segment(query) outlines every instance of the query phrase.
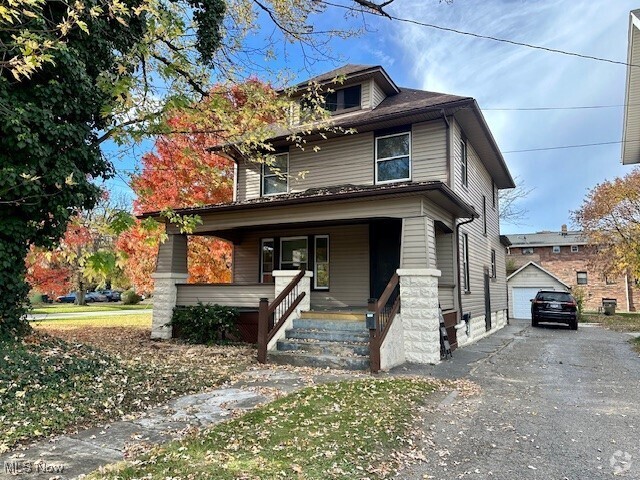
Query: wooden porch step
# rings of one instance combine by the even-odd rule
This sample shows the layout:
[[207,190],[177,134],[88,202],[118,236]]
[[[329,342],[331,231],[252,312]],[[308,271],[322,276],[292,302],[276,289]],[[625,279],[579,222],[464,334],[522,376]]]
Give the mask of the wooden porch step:
[[305,319],[317,319],[341,321],[365,321],[366,308],[361,310],[314,310],[301,312],[300,318]]

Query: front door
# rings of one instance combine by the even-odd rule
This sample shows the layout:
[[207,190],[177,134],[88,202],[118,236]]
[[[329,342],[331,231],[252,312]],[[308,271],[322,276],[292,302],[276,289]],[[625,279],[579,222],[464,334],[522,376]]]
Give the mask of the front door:
[[370,255],[370,292],[371,298],[379,298],[384,291],[390,279],[399,267],[400,263],[401,231],[402,223],[402,219],[385,219],[383,220],[375,220],[370,223],[369,233]]
[[484,285],[485,307],[485,318],[486,330],[488,331],[492,328],[491,319],[491,313],[490,290],[490,278],[489,274],[485,271],[484,278]]

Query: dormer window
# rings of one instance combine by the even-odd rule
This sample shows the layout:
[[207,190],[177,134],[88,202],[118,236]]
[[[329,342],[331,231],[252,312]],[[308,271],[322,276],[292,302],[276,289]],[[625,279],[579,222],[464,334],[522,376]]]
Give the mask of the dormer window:
[[288,193],[288,179],[289,157],[289,153],[283,153],[281,154],[273,155],[271,159],[262,164],[262,195],[265,196]]
[[338,89],[332,92],[325,94],[325,108],[331,112],[336,112],[344,110],[356,109],[361,107],[361,85],[355,85],[349,87]]

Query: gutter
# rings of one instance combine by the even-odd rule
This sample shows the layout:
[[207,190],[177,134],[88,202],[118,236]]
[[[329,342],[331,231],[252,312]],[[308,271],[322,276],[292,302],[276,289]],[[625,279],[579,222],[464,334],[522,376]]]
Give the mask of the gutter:
[[444,109],[441,109],[442,117],[446,127],[446,149],[447,171],[447,185],[452,188],[451,167],[451,133],[450,128],[451,126]]

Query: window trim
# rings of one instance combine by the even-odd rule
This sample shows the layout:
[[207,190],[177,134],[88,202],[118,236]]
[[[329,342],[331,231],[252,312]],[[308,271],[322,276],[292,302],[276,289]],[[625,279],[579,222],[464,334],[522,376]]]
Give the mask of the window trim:
[[[576,284],[579,285],[588,285],[588,272],[586,271],[576,271]],[[584,282],[581,282],[580,275],[583,274],[584,274]]]
[[306,270],[309,270],[309,236],[304,236],[281,237],[279,243],[280,249],[280,253],[278,261],[279,269],[283,271],[282,264],[283,241],[300,240],[305,240],[306,242],[307,258],[306,265],[307,263]]
[[460,141],[461,155],[461,174],[462,178],[461,179],[463,187],[468,187],[468,172],[469,168],[468,161],[468,147],[466,138],[461,137]]
[[275,250],[275,237],[266,237],[260,239],[260,252],[259,279],[259,283],[264,284],[269,284],[274,282],[264,282],[264,257],[263,255],[264,251],[264,244],[269,241],[273,243],[273,250],[272,269],[272,273],[275,268],[276,253]]
[[280,178],[280,175],[271,173],[266,175],[265,168],[269,166],[263,162],[261,166],[260,185],[261,193],[261,197],[265,197],[288,194],[289,192],[289,179],[290,161],[289,152],[283,152],[279,153],[276,153],[271,156],[277,157],[286,155],[287,161],[287,166],[286,171],[284,174],[286,182],[286,191],[282,192],[269,193],[265,193],[265,179],[269,177],[275,177]]
[[483,208],[483,233],[486,237],[488,232],[487,227],[487,200],[485,195],[482,196]]
[[[325,110],[331,114],[331,115],[335,115],[360,110],[362,109],[363,88],[363,84],[358,83],[353,85],[343,86],[337,89],[333,89],[332,88],[333,92],[324,92],[323,94],[325,98]],[[339,97],[339,93],[353,87],[360,87],[360,96],[359,103],[357,106],[346,108],[338,108],[340,104]],[[326,95],[330,93],[336,93],[336,110],[330,110],[327,108]],[[344,105],[344,93],[342,93],[342,105]]]
[[[313,252],[314,290],[326,291],[330,290],[330,252],[330,234],[319,234],[317,235],[313,235]],[[326,286],[318,286],[317,283],[318,278],[317,271],[317,267],[319,262],[317,261],[317,240],[320,238],[326,238],[327,244],[327,252],[326,254],[327,258],[326,262],[320,262],[327,265],[329,274],[328,279],[329,284]]]
[[468,237],[468,233],[462,233],[462,251],[463,273],[463,284],[465,293],[470,293],[470,277],[469,258]]
[[552,246],[552,253],[555,254],[560,254],[561,252],[561,247],[557,245],[553,245],[555,246]]
[[491,249],[491,278],[496,279],[497,277],[497,268],[496,261],[497,263],[496,255],[496,251],[495,249]]
[[[412,134],[411,130],[401,132],[376,136],[374,140],[374,165],[375,185],[384,184],[395,183],[403,181],[412,181]],[[381,139],[402,136],[407,134],[409,139],[408,151],[408,155],[402,155],[391,157],[385,157],[381,159],[378,158],[378,140]],[[406,157],[408,156],[409,160],[408,176],[409,177],[389,180],[378,180],[378,164],[381,162],[394,160]]]

